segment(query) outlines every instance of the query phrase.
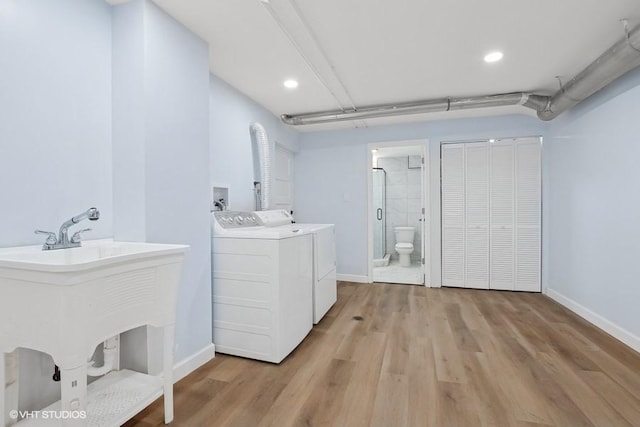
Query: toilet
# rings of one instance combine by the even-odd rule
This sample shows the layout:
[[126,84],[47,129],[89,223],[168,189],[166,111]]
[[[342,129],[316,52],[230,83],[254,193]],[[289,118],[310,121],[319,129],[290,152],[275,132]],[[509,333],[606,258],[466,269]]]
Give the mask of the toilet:
[[413,243],[416,227],[401,227],[394,227],[394,231],[396,240],[395,249],[399,256],[399,262],[402,267],[409,267],[411,263],[410,256],[414,249]]

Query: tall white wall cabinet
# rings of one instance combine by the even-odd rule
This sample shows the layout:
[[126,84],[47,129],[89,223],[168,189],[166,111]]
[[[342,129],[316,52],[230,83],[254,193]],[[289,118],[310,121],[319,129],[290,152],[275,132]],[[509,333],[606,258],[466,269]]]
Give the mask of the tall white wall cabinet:
[[519,138],[493,141],[454,143],[443,143],[441,147],[442,171],[442,286],[540,292],[541,228],[541,138]]

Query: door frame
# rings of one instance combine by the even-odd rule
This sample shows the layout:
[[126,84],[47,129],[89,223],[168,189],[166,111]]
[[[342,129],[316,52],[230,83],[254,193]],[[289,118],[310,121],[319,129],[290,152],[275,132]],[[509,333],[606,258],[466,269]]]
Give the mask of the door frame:
[[422,286],[430,287],[429,280],[431,276],[430,254],[427,250],[431,248],[430,215],[430,195],[429,186],[430,182],[429,177],[430,172],[429,145],[429,139],[425,138],[419,139],[403,140],[369,143],[367,146],[367,236],[368,243],[367,258],[367,275],[369,283],[373,283],[373,257],[374,253],[373,228],[374,221],[373,208],[373,178],[372,167],[373,157],[372,150],[375,149],[408,146],[421,146],[421,154],[424,161],[421,180],[422,188],[422,208],[424,213],[422,215],[422,241],[422,253],[424,258],[423,271],[423,281]]

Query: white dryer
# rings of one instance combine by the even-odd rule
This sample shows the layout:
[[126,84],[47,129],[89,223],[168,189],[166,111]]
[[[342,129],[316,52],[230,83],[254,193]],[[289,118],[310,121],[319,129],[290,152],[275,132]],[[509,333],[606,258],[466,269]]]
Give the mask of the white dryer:
[[337,300],[335,229],[335,224],[312,224],[298,223],[292,224],[293,218],[286,210],[270,210],[254,212],[260,223],[266,227],[289,231],[297,229],[313,235],[313,321],[316,325],[334,304]]
[[281,362],[305,337],[313,327],[312,292],[313,269],[312,254],[313,237],[310,232],[298,228],[282,229],[261,226],[255,213],[223,211],[212,214],[213,337],[217,352],[277,363]]

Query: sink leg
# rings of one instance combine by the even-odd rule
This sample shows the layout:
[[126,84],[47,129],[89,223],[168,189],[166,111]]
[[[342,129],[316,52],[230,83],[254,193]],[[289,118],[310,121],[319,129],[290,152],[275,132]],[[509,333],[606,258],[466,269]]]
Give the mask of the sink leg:
[[6,386],[5,373],[5,353],[0,350],[0,414],[2,414],[2,426],[8,426],[11,421],[9,415],[6,411],[5,404],[5,390]]
[[15,415],[15,411],[11,417],[12,411],[18,410],[18,349],[11,353],[6,353],[0,352],[0,413],[2,416],[0,419],[0,425],[5,426],[9,426],[15,424],[17,420]]
[[173,351],[175,335],[175,325],[164,326],[163,348],[163,366],[164,388],[164,402],[165,424],[168,424],[172,422],[174,417],[173,392]]
[[[86,411],[87,389],[87,365],[84,364],[78,367],[69,369],[60,367],[61,375],[61,411]],[[82,419],[72,417],[68,419],[63,419],[63,426],[79,426],[86,425],[86,419]]]

